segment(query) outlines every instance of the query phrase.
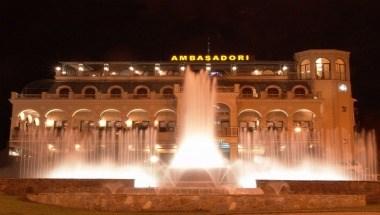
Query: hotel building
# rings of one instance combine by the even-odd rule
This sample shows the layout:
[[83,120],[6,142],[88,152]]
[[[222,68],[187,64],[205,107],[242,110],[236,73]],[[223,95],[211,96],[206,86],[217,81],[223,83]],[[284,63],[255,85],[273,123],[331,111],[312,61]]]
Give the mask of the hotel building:
[[150,127],[157,129],[157,151],[163,160],[167,159],[175,152],[180,124],[180,110],[184,72],[188,65],[194,70],[205,69],[218,79],[216,113],[216,135],[222,151],[232,160],[238,157],[239,132],[243,127],[249,131],[262,130],[292,131],[297,132],[304,130],[323,130],[332,134],[323,138],[324,142],[349,152],[351,149],[354,136],[354,122],[353,99],[351,95],[349,52],[329,49],[314,49],[294,53],[294,61],[265,61],[249,59],[246,55],[240,58],[232,56],[209,57],[186,56],[186,61],[182,61],[184,56],[174,56],[167,62],[62,62],[56,67],[54,80],[42,80],[29,83],[20,93],[12,92],[10,100],[13,106],[12,113],[10,146],[12,151],[19,147],[17,132],[20,128],[43,127],[60,130],[65,129],[77,129],[82,131],[103,128],[126,129],[132,128],[143,129]]

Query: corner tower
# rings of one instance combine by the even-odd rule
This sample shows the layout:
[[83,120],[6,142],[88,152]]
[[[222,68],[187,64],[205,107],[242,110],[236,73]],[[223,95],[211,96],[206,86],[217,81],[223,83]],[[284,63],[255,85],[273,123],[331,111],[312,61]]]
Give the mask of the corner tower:
[[322,127],[324,134],[324,142],[334,149],[339,149],[330,151],[340,152],[340,154],[330,154],[328,149],[326,156],[338,157],[343,162],[347,162],[351,160],[352,150],[354,135],[354,119],[353,100],[351,91],[350,74],[350,64],[349,62],[350,52],[332,49],[327,49],[321,50],[317,49],[313,49],[295,53],[295,59],[297,67],[297,75],[299,79],[309,80],[311,88],[317,94],[316,99],[321,99],[322,101],[320,108],[322,119]]

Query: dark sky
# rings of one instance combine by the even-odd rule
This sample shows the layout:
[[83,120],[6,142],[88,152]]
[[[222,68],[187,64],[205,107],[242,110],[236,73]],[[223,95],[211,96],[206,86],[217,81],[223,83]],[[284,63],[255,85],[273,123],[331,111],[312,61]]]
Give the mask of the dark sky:
[[1,117],[0,131],[2,138],[0,145],[4,145],[9,131],[10,105],[8,101],[10,91],[19,91],[27,83],[37,79],[52,78],[54,65],[59,61],[70,60],[167,60],[172,53],[205,53],[207,48],[207,37],[211,42],[211,51],[215,53],[250,53],[260,60],[292,60],[294,52],[314,48],[327,48],[351,51],[351,66],[354,97],[359,101],[359,118],[362,126],[369,128],[379,127],[380,113],[380,71],[377,66],[380,56],[380,35],[379,31],[380,9],[376,1],[362,0],[331,1],[294,0],[280,1],[268,0],[258,1],[218,0],[212,1],[202,0],[144,1],[130,0],[112,1],[108,0],[78,1],[67,1],[2,1],[0,8],[1,64],[0,99]]

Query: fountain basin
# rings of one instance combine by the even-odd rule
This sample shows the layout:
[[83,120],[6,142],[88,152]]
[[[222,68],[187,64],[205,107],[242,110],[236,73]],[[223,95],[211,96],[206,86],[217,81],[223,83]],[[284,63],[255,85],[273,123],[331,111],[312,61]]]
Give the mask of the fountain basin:
[[56,205],[65,207],[104,211],[123,212],[198,212],[203,211],[217,213],[243,213],[263,211],[285,211],[314,209],[325,209],[355,207],[361,207],[366,205],[365,199],[364,195],[266,195],[228,194],[179,194],[175,195],[171,194],[114,194],[92,193],[41,193],[39,194],[28,194],[27,199],[31,201],[45,204]]

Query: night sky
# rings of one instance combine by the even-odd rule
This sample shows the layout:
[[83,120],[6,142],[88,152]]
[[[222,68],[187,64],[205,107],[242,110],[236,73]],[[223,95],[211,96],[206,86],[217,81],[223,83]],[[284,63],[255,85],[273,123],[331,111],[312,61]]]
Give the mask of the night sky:
[[293,53],[301,50],[325,48],[346,50],[351,52],[351,75],[353,87],[353,97],[358,100],[360,126],[367,128],[377,128],[380,133],[380,72],[378,64],[380,60],[380,35],[378,27],[380,22],[380,8],[375,1],[364,0],[328,1],[295,0],[281,1],[268,0],[258,1],[217,0],[213,1],[202,0],[144,1],[131,0],[117,1],[81,1],[27,1],[23,2],[11,1],[2,1],[0,8],[1,63],[0,100],[1,115],[0,132],[1,136],[0,147],[4,147],[8,137],[11,106],[8,100],[11,91],[19,91],[29,82],[53,77],[53,69],[58,61],[107,60],[145,61],[152,60],[168,60],[171,54],[198,53],[206,53],[208,37],[211,43],[211,53],[245,53],[253,55],[259,60],[293,60]]

